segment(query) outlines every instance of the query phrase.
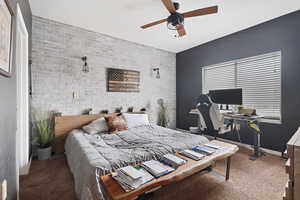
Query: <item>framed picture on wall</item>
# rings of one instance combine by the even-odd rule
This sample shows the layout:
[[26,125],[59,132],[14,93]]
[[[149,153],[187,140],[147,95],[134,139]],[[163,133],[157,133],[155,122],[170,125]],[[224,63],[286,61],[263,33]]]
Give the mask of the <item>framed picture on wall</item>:
[[107,68],[107,91],[110,92],[133,92],[137,93],[140,92],[140,71],[128,70],[111,68]]
[[12,47],[12,11],[10,8],[8,4],[8,0],[0,0],[0,74],[10,78],[11,74],[11,67]]

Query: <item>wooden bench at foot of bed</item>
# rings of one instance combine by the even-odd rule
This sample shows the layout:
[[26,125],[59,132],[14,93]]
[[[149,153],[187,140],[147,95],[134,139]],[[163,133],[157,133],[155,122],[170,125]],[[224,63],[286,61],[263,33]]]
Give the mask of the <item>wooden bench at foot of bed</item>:
[[143,185],[139,188],[135,190],[129,192],[125,192],[122,187],[118,183],[118,182],[113,179],[111,175],[102,176],[100,181],[110,199],[115,200],[127,200],[134,199],[144,194],[166,185],[180,181],[213,166],[216,161],[221,160],[227,159],[226,180],[228,180],[229,176],[231,157],[233,155],[239,150],[238,146],[232,144],[226,143],[219,141],[215,140],[210,143],[223,147],[223,148],[217,151],[211,155],[206,157],[199,161],[195,161],[181,155],[177,154],[177,156],[181,157],[187,160],[187,163],[181,166],[171,173],[161,177],[153,180]]

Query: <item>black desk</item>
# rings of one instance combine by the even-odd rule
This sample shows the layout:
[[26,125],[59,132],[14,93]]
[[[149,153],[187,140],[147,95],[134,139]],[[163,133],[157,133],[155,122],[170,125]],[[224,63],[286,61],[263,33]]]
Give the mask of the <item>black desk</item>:
[[[220,114],[224,116],[224,119],[231,120],[232,122],[231,132],[237,131],[239,134],[239,130],[235,127],[237,127],[236,124],[247,123],[250,121],[255,121],[258,127],[263,118],[262,116],[245,116],[241,114],[235,114],[231,113],[228,111],[219,111],[222,113]],[[250,156],[250,160],[255,160],[259,157],[263,155],[262,151],[261,150],[261,145],[260,141],[261,133],[259,133],[251,129],[254,134],[254,151],[253,155]],[[199,111],[196,109],[194,109],[190,111],[190,114],[197,115],[199,115]],[[200,123],[198,119],[198,124]]]
[[[247,116],[239,114],[223,113],[224,119],[230,120],[234,123],[232,124],[239,124],[244,122],[248,123],[249,122],[255,122],[258,127],[263,117],[259,116]],[[263,155],[262,151],[261,150],[261,142],[260,138],[261,136],[261,132],[258,132],[250,128],[251,130],[254,134],[254,154],[250,156],[250,160],[255,160],[259,157]],[[236,129],[236,126],[231,126],[234,127],[230,130],[235,131],[240,131]]]

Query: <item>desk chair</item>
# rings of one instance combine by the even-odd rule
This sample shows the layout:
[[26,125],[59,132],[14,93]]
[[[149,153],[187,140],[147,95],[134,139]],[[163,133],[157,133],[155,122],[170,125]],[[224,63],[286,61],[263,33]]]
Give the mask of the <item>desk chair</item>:
[[205,134],[212,133],[214,133],[213,134],[216,140],[218,134],[221,134],[227,132],[231,130],[230,127],[232,128],[232,124],[228,124],[224,126],[224,118],[220,113],[218,106],[214,103],[212,101],[208,95],[201,94],[198,98],[198,101],[197,108],[199,112],[200,128],[201,132]]

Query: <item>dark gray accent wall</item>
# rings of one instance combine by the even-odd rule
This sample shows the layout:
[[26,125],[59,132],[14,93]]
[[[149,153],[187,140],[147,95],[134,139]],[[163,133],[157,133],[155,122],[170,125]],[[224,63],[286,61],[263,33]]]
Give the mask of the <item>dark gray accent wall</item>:
[[[192,125],[196,125],[196,117],[190,116],[188,112],[195,107],[197,97],[202,91],[202,78],[201,67],[241,58],[282,50],[282,125],[270,124],[262,124],[262,146],[269,149],[281,151],[285,149],[285,144],[300,125],[300,10],[245,30],[233,34],[190,49],[177,54],[177,128],[187,129]],[[243,128],[241,132],[242,142],[252,144],[253,136],[247,129]],[[231,134],[226,134],[221,137],[237,141],[237,135]]]
[[[16,186],[16,146],[16,92],[15,53],[15,42],[14,43],[12,63],[13,67],[13,74],[11,78],[6,78],[0,75],[0,92],[1,90],[0,99],[0,183],[6,178],[8,182],[8,200],[16,199],[16,193],[17,195]],[[31,58],[31,11],[28,0],[8,0],[9,3],[12,9],[14,14],[13,24],[13,40],[14,42],[16,37],[16,28],[15,17],[17,13],[17,3],[19,3],[29,34],[29,55]]]

